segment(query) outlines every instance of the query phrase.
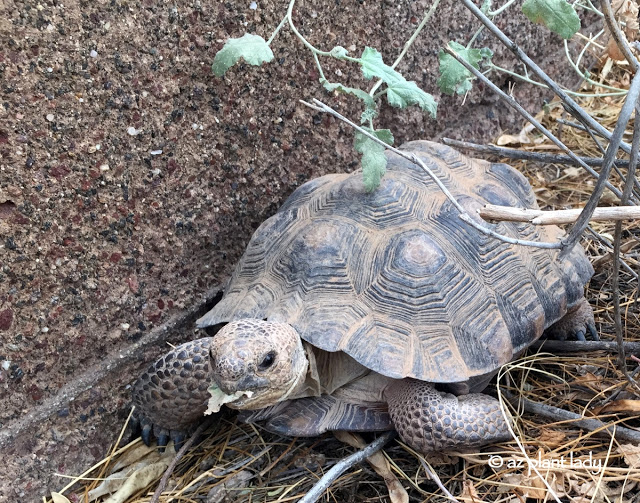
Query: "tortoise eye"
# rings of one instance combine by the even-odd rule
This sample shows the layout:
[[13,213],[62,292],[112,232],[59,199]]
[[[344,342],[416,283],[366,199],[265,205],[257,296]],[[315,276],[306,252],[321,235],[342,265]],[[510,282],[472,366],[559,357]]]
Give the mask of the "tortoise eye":
[[272,366],[275,361],[275,359],[276,355],[274,351],[271,351],[265,355],[261,362],[258,366],[260,370],[265,370]]

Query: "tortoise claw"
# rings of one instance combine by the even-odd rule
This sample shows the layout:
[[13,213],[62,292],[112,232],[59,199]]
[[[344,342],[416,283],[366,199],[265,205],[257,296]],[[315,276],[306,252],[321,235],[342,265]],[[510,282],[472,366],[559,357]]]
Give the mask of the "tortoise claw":
[[140,422],[140,418],[137,413],[137,412],[134,411],[131,415],[129,420],[128,427],[131,435],[134,436],[139,436],[140,431],[141,427]]
[[579,341],[586,341],[585,335],[585,331],[583,330],[577,330],[574,335],[576,340]]
[[169,442],[170,436],[169,437],[170,432],[165,428],[159,427],[156,425],[154,425],[153,432],[157,440],[157,444],[159,452],[164,452],[165,448]]
[[160,434],[162,435],[157,436],[157,441],[158,451],[162,453],[163,452],[164,452],[169,440],[169,436],[165,434]]
[[596,328],[594,324],[588,322],[587,327],[590,337],[591,340],[598,341],[600,340],[599,335]]
[[170,436],[174,443],[174,448],[176,452],[181,448],[185,440],[185,437],[183,433],[179,431],[171,431]]
[[143,442],[146,446],[150,446],[151,441],[151,437],[152,427],[150,424],[145,424],[142,429],[141,436]]

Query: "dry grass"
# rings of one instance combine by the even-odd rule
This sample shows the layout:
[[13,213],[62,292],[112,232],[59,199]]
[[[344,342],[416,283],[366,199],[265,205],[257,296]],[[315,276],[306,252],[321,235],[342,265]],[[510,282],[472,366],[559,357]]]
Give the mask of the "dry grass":
[[[640,500],[640,448],[622,444],[608,436],[582,430],[567,422],[555,422],[513,409],[519,445],[514,441],[484,449],[480,453],[431,456],[429,461],[447,489],[460,501],[523,502],[528,498],[552,501],[556,498],[572,502],[612,501],[629,502]],[[208,431],[202,440],[180,462],[160,502],[222,501],[225,496],[231,501],[254,502],[283,502],[297,500],[334,464],[354,450],[329,435],[311,439],[292,439],[275,436],[252,425],[239,424],[229,414]],[[630,388],[624,389],[625,379],[617,367],[616,354],[595,353],[570,355],[531,354],[508,367],[500,381],[501,389],[540,403],[548,403],[581,415],[590,415],[594,410],[603,421],[639,428],[638,407]],[[542,206],[553,208],[578,207],[588,198],[594,184],[588,176],[576,168],[520,163],[519,167],[530,180]],[[603,339],[614,339],[611,281],[611,251],[601,240],[613,240],[613,224],[594,224],[593,229],[600,237],[587,236],[583,243],[594,264],[596,273],[588,288],[587,297],[594,307],[598,328]],[[385,450],[385,454],[413,501],[445,501],[443,494],[426,475],[418,455],[396,440]],[[355,467],[335,482],[325,496],[323,501],[388,501],[386,485],[366,463]],[[84,476],[100,479],[121,465],[145,455],[158,472],[146,486],[125,501],[139,503],[148,502],[173,452],[161,455],[137,441],[120,450]],[[624,333],[627,340],[640,340],[640,325],[636,301],[637,283],[633,275],[623,268],[621,272],[620,289]],[[556,123],[555,119],[563,116],[562,107],[552,103],[542,116],[546,125],[554,130],[575,151],[583,155],[600,156],[597,146],[586,133]],[[594,98],[583,102],[583,106],[606,127],[613,129],[622,100]],[[624,223],[622,248],[624,261],[632,270],[638,270],[638,229],[634,223]],[[67,494],[74,501],[89,501],[88,494],[100,481],[88,480],[78,482]],[[622,67],[614,67],[607,77],[608,85],[628,86],[628,75]],[[534,139],[533,150],[554,151],[555,146]],[[607,410],[600,407],[615,391],[621,391]],[[530,469],[526,458],[538,460],[538,473]],[[588,459],[595,467],[591,470],[583,466]],[[610,195],[604,198],[603,205],[614,201]]]

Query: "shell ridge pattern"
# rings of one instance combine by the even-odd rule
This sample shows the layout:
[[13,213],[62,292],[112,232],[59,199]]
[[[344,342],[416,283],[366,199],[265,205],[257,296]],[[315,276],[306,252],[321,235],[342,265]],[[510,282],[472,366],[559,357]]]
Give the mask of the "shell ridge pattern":
[[[567,299],[575,297],[584,283],[575,280],[589,275],[589,266],[580,262],[565,273],[548,250],[525,250],[498,241],[476,231],[460,219],[457,211],[422,168],[394,154],[388,154],[389,166],[379,188],[371,194],[364,190],[360,173],[324,177],[301,186],[272,218],[260,227],[233,275],[226,297],[203,320],[226,321],[250,314],[292,324],[307,342],[327,352],[343,351],[371,370],[393,378],[413,377],[434,382],[457,382],[492,371],[513,357],[513,352],[531,343],[554,316],[566,311]],[[475,209],[488,202],[521,207],[535,207],[535,196],[520,173],[507,166],[472,160],[448,147],[427,142],[413,142],[401,147],[416,152],[474,218],[478,218]],[[527,239],[541,239],[560,231],[534,229],[531,224],[489,224],[502,233]]]

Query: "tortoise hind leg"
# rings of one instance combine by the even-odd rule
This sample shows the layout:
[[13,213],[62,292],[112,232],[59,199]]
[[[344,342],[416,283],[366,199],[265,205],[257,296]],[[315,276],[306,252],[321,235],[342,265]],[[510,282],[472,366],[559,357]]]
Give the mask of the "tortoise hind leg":
[[567,311],[564,317],[548,328],[545,332],[547,337],[558,340],[569,340],[573,339],[581,341],[585,341],[587,338],[591,340],[600,340],[595,325],[593,311],[590,305],[584,297],[577,304]]
[[211,383],[209,368],[209,349],[211,338],[203,338],[180,345],[159,359],[144,372],[133,386],[132,396],[141,430],[141,435],[144,442],[149,445],[152,431],[157,438],[159,446],[164,447],[171,437],[176,447],[180,444],[186,433],[203,418],[209,397],[208,389]]
[[430,383],[408,378],[393,382],[385,392],[389,407],[389,412],[396,429],[405,442],[417,450],[425,453],[444,450],[468,450],[487,444],[494,443],[510,439],[511,435],[497,400],[487,395],[475,393],[457,397],[451,394],[437,391]]

